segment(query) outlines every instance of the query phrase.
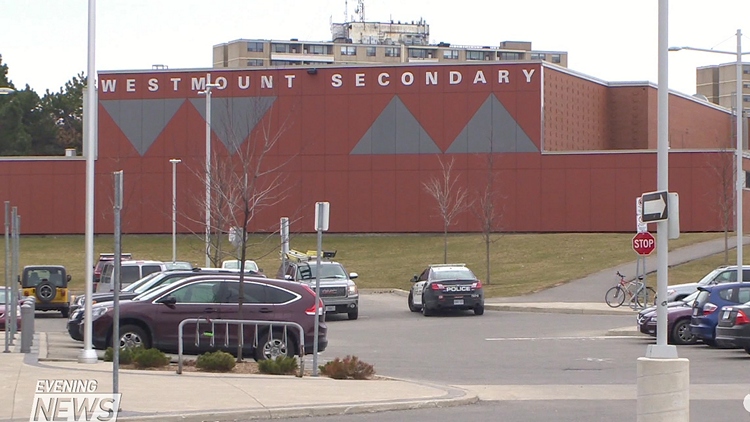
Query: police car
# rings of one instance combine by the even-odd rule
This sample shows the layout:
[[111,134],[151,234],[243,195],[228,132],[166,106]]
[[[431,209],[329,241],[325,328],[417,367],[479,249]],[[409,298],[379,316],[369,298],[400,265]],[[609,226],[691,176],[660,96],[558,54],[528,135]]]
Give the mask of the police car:
[[465,264],[441,264],[437,265],[431,265],[418,276],[414,275],[411,281],[413,283],[408,298],[408,307],[413,312],[421,312],[425,316],[430,316],[440,310],[445,309],[473,310],[476,315],[482,315],[484,311],[484,295],[481,281],[475,275]]

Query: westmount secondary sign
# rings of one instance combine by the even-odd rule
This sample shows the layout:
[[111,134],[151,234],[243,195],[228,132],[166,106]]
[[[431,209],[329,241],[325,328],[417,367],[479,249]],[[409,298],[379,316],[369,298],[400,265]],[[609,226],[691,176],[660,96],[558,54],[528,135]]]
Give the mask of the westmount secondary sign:
[[[145,93],[194,94],[205,89],[207,82],[217,84],[216,89],[237,92],[253,90],[292,90],[306,83],[321,83],[318,79],[311,80],[305,69],[295,70],[284,70],[263,69],[257,70],[217,71],[204,73],[190,72],[110,74],[100,74],[101,93],[106,94],[141,94]],[[404,87],[415,86],[431,87],[448,86],[519,86],[535,84],[539,85],[540,72],[537,66],[530,65],[525,67],[519,66],[494,68],[490,66],[462,68],[434,68],[420,69],[416,66],[400,68],[344,69],[326,69],[325,83],[332,88],[387,88],[395,85]]]

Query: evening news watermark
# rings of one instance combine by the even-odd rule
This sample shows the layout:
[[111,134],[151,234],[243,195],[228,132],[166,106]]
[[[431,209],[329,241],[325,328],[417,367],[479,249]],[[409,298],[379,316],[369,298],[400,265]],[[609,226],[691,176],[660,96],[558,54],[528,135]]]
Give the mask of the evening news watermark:
[[98,385],[97,380],[65,379],[37,380],[30,418],[30,422],[77,421],[115,422],[120,408],[121,393],[96,393]]

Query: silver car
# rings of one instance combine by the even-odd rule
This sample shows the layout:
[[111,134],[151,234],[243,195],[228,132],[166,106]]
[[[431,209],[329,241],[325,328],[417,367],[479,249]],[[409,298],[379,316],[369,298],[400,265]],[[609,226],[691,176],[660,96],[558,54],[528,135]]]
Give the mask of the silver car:
[[[696,283],[688,283],[668,286],[667,291],[667,301],[670,302],[681,300],[696,291],[698,287],[708,286],[725,283],[733,282],[737,282],[737,265],[733,266],[722,266],[717,268],[709,273]],[[750,266],[743,266],[743,282],[750,281]]]

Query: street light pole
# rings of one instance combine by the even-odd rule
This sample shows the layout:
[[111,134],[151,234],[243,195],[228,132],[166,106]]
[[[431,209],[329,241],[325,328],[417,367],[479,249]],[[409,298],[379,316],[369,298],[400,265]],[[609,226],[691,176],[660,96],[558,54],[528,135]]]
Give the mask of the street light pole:
[[743,276],[743,248],[744,244],[743,215],[743,191],[745,180],[743,166],[743,124],[742,120],[744,115],[743,108],[743,94],[742,96],[743,85],[742,81],[743,69],[742,56],[750,52],[742,53],[741,40],[742,34],[739,28],[736,33],[737,45],[736,52],[690,47],[671,47],[668,51],[675,51],[686,50],[715,53],[736,55],[736,91],[735,95],[736,123],[736,149],[735,153],[736,157],[735,188],[735,208],[737,245],[736,249],[737,255],[737,281],[744,281]]
[[211,262],[210,258],[211,248],[210,240],[211,236],[211,89],[220,85],[210,83],[210,74],[207,74],[206,81],[206,89],[198,93],[206,96],[206,135],[205,180],[206,178],[205,187],[206,194],[205,205],[205,255],[206,253],[205,264],[206,267],[211,267]]
[[182,161],[179,159],[170,159],[170,163],[172,163],[172,262],[175,263],[176,261],[176,165]]

